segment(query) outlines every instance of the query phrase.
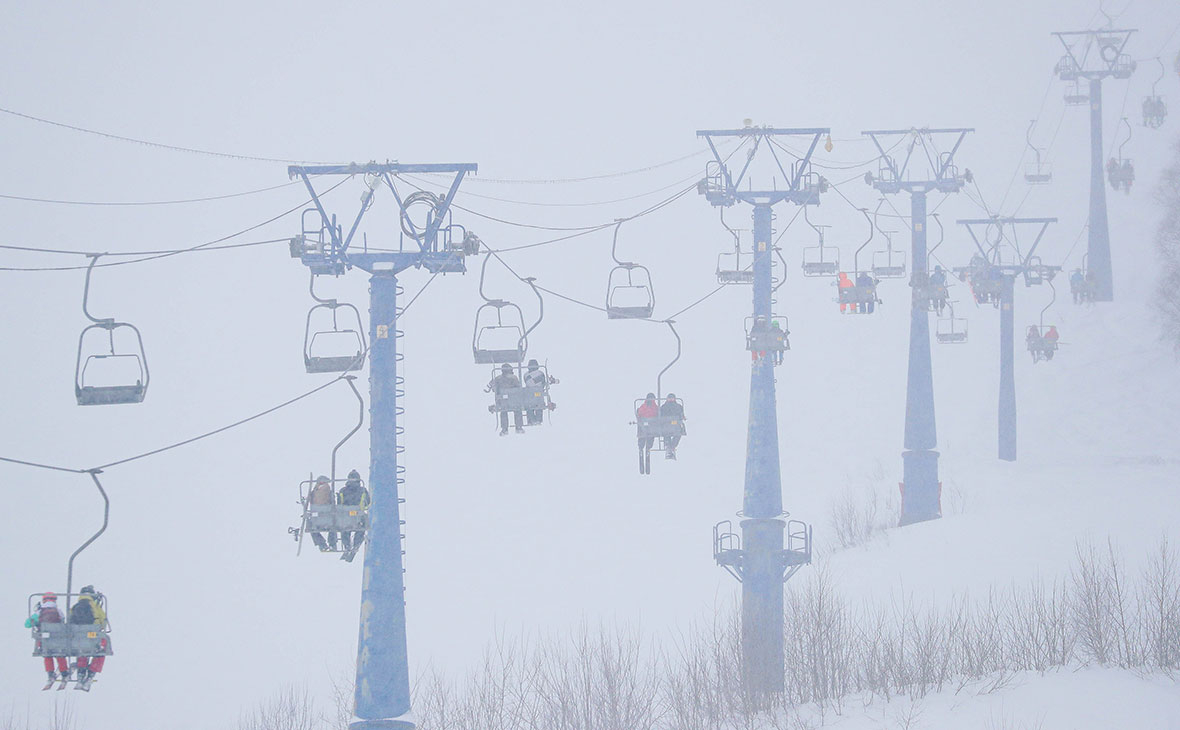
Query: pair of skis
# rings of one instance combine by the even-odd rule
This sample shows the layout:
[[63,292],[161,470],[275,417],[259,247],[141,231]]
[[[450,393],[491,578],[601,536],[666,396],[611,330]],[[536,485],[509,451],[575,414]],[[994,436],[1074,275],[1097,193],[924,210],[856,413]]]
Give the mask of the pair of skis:
[[90,691],[90,684],[98,677],[90,677],[85,679],[73,680],[68,675],[60,679],[50,679],[45,686],[43,686],[42,691],[47,691],[53,688],[56,683],[58,692],[66,689],[67,684],[71,681],[76,681],[75,690]]

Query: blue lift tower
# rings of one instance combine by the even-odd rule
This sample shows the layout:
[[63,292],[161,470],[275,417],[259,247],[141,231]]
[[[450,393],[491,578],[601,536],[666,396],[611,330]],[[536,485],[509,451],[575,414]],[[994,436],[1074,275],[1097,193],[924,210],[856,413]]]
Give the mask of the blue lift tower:
[[[872,140],[880,155],[877,176],[866,172],[865,181],[883,194],[909,193],[911,197],[911,278],[912,295],[903,461],[902,506],[900,521],[901,526],[941,517],[937,442],[928,314],[929,301],[919,293],[928,289],[927,222],[927,197],[930,192],[955,193],[972,180],[970,169],[960,172],[954,161],[962,142],[973,128],[878,130],[862,132]],[[911,165],[919,148],[921,163],[920,180],[912,177]],[[946,151],[941,151],[935,140],[948,135],[954,142]],[[890,145],[882,141],[895,138]]]
[[[732,531],[732,522],[723,522],[714,527],[714,559],[742,583],[742,683],[749,697],[760,705],[785,689],[783,583],[811,559],[810,527],[801,521],[784,519],[777,422],[774,357],[759,357],[752,363],[747,449],[740,536]],[[711,205],[724,208],[743,202],[753,207],[753,321],[768,322],[772,317],[773,206],[784,201],[801,205],[817,205],[828,183],[811,169],[810,159],[821,138],[830,134],[829,129],[782,129],[748,126],[742,129],[697,131],[706,140],[714,156],[699,189]],[[742,184],[759,149],[764,147],[770,152],[785,187],[765,190],[742,189]],[[733,176],[716,148],[714,138],[739,137],[752,144],[740,172]],[[775,141],[775,137],[810,137],[806,153],[796,155]],[[785,168],[780,160],[776,148],[796,158]]]
[[[1135,29],[1109,29],[1052,33],[1061,42],[1066,52],[1053,69],[1059,78],[1072,84],[1066,95],[1067,104],[1089,103],[1091,135],[1091,170],[1088,237],[1087,275],[1092,275],[1094,301],[1113,302],[1113,279],[1104,176],[1105,163],[1103,150],[1102,81],[1107,78],[1129,79],[1138,64],[1123,52]],[[1088,90],[1082,87],[1083,82],[1088,82]]]
[[[451,222],[450,205],[465,175],[478,169],[475,164],[427,164],[372,163],[329,166],[290,166],[289,175],[302,179],[315,205],[303,213],[303,233],[291,241],[292,256],[300,258],[313,274],[339,276],[356,267],[370,276],[370,488],[372,500],[363,570],[353,730],[411,730],[416,726],[411,712],[403,572],[399,486],[403,481],[404,467],[398,465],[400,427],[398,398],[403,394],[402,381],[397,373],[398,353],[398,274],[414,267],[434,274],[465,273],[464,257],[478,248],[475,237]],[[387,188],[392,192],[402,226],[397,247],[374,250],[352,244],[363,216],[373,207],[378,189]],[[360,176],[365,185],[359,209],[346,232],[329,213],[311,181],[317,177]],[[399,174],[454,174],[452,183],[444,196],[418,191],[403,197],[395,185]]]
[[[983,219],[962,219],[957,222],[965,226],[976,246],[977,254],[984,263],[976,266],[957,267],[953,270],[963,278],[970,277],[977,302],[981,297],[994,302],[1001,312],[999,401],[998,408],[998,459],[1015,462],[1017,456],[1017,417],[1014,363],[1015,343],[1014,308],[1014,284],[1017,276],[1022,276],[1027,288],[1052,281],[1062,267],[1044,264],[1036,251],[1050,225],[1057,222],[1056,218],[997,217]],[[1039,227],[1027,251],[1023,251],[1018,234],[1022,226]],[[982,241],[977,231],[981,226],[983,231]],[[995,231],[994,237],[988,235],[988,231]]]

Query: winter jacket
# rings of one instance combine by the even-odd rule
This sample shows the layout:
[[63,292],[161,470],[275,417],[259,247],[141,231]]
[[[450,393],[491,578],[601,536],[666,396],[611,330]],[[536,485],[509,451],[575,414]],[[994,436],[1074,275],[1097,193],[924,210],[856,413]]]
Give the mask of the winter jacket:
[[855,284],[859,287],[868,287],[873,285],[873,278],[867,273],[863,272],[857,275]]
[[82,594],[76,604],[71,608],[70,619],[70,624],[87,624],[104,625],[106,621],[106,615],[104,610],[96,599],[89,594]]
[[846,288],[854,286],[853,281],[849,279],[846,273],[840,271],[838,281],[838,288]]
[[54,601],[40,604],[34,614],[27,619],[25,623],[26,628],[38,626],[44,623],[62,623],[62,617]]
[[502,373],[493,378],[488,387],[492,389],[496,394],[500,394],[508,390],[521,387],[521,383],[518,377],[513,373],[510,372],[506,373]]
[[545,373],[539,369],[534,370],[528,370],[524,376],[524,381],[525,385],[533,388],[544,387],[547,383],[547,378]]
[[348,480],[343,488],[339,491],[339,504],[343,505],[367,507],[370,501],[368,490],[362,486],[359,480]]
[[660,409],[655,400],[653,399],[647,399],[637,410],[636,414],[638,418],[655,418],[660,416]]
[[313,505],[324,505],[333,504],[334,500],[334,494],[330,483],[325,482],[323,483],[317,483],[312,489],[309,495],[309,502]]
[[684,420],[684,411],[683,407],[679,402],[673,401],[665,401],[659,408],[659,414],[663,417],[670,417],[679,420]]

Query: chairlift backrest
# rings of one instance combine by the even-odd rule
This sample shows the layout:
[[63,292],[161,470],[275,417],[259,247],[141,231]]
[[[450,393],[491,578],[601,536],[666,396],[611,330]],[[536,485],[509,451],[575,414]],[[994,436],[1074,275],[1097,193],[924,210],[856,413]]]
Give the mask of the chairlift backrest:
[[[348,372],[361,369],[364,365],[366,345],[361,317],[358,309],[352,304],[327,300],[310,307],[305,324],[304,360],[306,373]],[[316,324],[315,319],[323,319],[322,315],[317,317],[320,312],[331,313],[331,328]],[[342,327],[340,320],[341,309],[346,313],[347,323]]]
[[479,307],[476,314],[472,344],[474,360],[476,364],[518,363],[523,360],[527,351],[527,332],[522,311],[518,305],[504,300],[492,300],[485,303]]
[[[79,405],[104,405],[141,403],[144,399],[150,376],[143,348],[142,338],[137,328],[130,324],[108,320],[86,326],[80,335],[75,375],[75,388],[76,400]],[[97,365],[101,363],[112,364],[117,362],[131,364],[127,371],[115,374],[120,382],[115,384],[97,383],[90,365]],[[109,345],[105,353],[87,349],[88,334],[96,331],[106,332]],[[130,330],[135,336],[134,347],[128,352],[117,352],[115,331]],[[126,377],[129,373],[134,377]]]

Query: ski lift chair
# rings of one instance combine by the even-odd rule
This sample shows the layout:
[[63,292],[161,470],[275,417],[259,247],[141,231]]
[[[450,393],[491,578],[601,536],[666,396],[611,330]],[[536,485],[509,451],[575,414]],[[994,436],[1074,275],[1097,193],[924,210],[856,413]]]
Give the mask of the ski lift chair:
[[[743,267],[741,263],[742,254],[739,250],[734,252],[718,254],[716,276],[719,284],[740,284],[745,285],[752,284],[754,280],[754,272],[751,264]],[[753,254],[747,254],[751,259]]]
[[1058,339],[1045,336],[1051,329],[1055,330],[1054,326],[1032,325],[1027,329],[1026,344],[1027,348],[1033,358],[1034,363],[1044,360],[1051,360],[1058,347]]
[[1043,162],[1039,161],[1031,163],[1027,166],[1024,174],[1024,178],[1028,184],[1041,185],[1051,183],[1053,178],[1052,174],[1051,165],[1047,162]]
[[[871,284],[857,285],[846,287],[838,287],[838,301],[841,306],[841,312],[850,314],[865,313],[870,313],[870,306],[881,302],[877,295],[877,286],[875,282]],[[844,305],[851,305],[851,309],[846,309]],[[875,310],[875,306],[871,308]]]
[[[551,400],[549,388],[552,381],[545,365],[538,366],[544,375],[544,383],[538,386],[524,385],[524,374],[520,365],[516,365],[517,375],[522,384],[520,387],[506,389],[498,393],[493,392],[495,401],[489,409],[496,417],[498,426],[500,414],[518,412],[526,415],[530,413],[541,412],[542,416],[547,412],[555,410],[556,406]],[[533,426],[543,424],[543,418],[539,420],[525,418],[521,426]],[[499,373],[499,369],[493,369],[492,374],[493,380]]]
[[1142,105],[1143,123],[1145,127],[1157,129],[1163,124],[1167,116],[1168,109],[1166,103],[1162,97],[1153,95],[1145,98]]
[[[72,624],[67,622],[67,609],[63,604],[59,609],[63,618],[62,623],[45,623],[32,627],[31,634],[34,641],[33,657],[87,657],[110,656],[114,654],[110,636],[110,625],[108,620],[101,625],[93,624]],[[28,596],[28,615],[32,616],[45,593],[38,593]],[[67,604],[72,602],[82,594],[56,594],[59,601],[64,599]],[[110,616],[105,595],[97,594],[96,598]]]
[[903,278],[906,274],[906,256],[904,251],[895,251],[890,247],[886,249],[873,252],[871,271],[877,279],[888,278]]
[[[754,352],[783,352],[790,349],[788,336],[790,330],[786,327],[787,317],[772,314],[770,317],[757,316],[745,318],[746,346],[747,351]],[[782,322],[783,326],[775,326]]]
[[1076,62],[1071,55],[1067,54],[1059,59],[1054,68],[1054,73],[1062,80],[1076,82],[1080,76],[1080,70]]
[[[361,369],[364,365],[366,344],[362,333],[363,327],[359,311],[353,304],[339,303],[334,300],[326,300],[313,306],[308,313],[305,329],[304,358],[306,373],[348,372]],[[331,329],[312,328],[317,311],[328,310],[331,314]],[[355,320],[355,327],[340,327],[338,312],[342,309],[352,313],[348,315],[350,326]]]
[[837,248],[830,246],[819,245],[814,247],[803,248],[802,269],[804,276],[812,277],[835,276],[839,271],[839,252]]
[[1088,105],[1090,99],[1088,91],[1082,85],[1079,81],[1074,81],[1066,90],[1063,96],[1066,106],[1081,106]]
[[476,315],[473,336],[473,356],[476,364],[500,364],[504,363],[517,364],[523,360],[527,350],[526,329],[522,312],[518,305],[504,300],[490,300],[479,307]]
[[612,269],[608,278],[608,292],[606,302],[607,316],[611,319],[643,319],[650,318],[654,310],[655,301],[650,272],[645,266],[633,263],[621,263]]
[[[686,430],[682,420],[671,416],[637,417],[636,421],[637,431],[637,439],[654,438],[656,442],[651,450],[656,451],[667,451],[667,441],[673,437],[686,435]],[[637,412],[640,406],[644,403],[644,399],[637,399],[634,403],[633,412]],[[683,406],[683,400],[676,397],[675,402]],[[666,401],[660,400],[661,404]]]
[[[302,511],[301,524],[299,528],[290,528],[301,548],[303,536],[309,533],[365,533],[366,540],[369,527],[368,505],[348,505],[335,503],[336,496],[347,479],[336,479],[331,481],[334,502],[330,504],[310,504],[310,492],[317,482],[309,476],[308,480],[302,481],[299,486]],[[341,540],[337,540],[326,552],[339,553],[345,552]]]
[[955,317],[952,310],[949,316],[938,318],[936,324],[936,342],[940,344],[960,344],[968,342],[968,326],[966,318]]
[[1137,63],[1128,54],[1119,54],[1112,68],[1114,78],[1122,80],[1130,79],[1137,67]]
[[[140,403],[144,400],[150,376],[139,330],[133,325],[108,319],[95,322],[84,329],[79,338],[79,346],[75,375],[75,392],[78,405],[103,405]],[[128,371],[116,373],[126,379],[127,372],[137,373],[134,383],[112,384],[95,384],[95,370],[111,371],[120,370]],[[89,333],[98,330],[107,331],[109,347],[107,352],[87,352],[86,346]],[[124,327],[134,333],[136,346],[132,352],[116,352],[115,332]],[[124,363],[131,365],[133,369],[122,367]]]

